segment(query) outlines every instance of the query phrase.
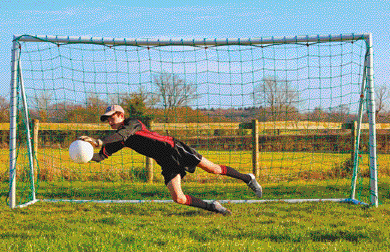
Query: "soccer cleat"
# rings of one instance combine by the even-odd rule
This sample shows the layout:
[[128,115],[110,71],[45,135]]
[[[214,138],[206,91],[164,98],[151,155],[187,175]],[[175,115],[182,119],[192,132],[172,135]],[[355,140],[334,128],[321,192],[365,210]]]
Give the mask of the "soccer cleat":
[[251,180],[247,183],[248,187],[254,191],[257,197],[261,198],[262,196],[262,188],[258,182],[256,180],[255,176],[252,174],[248,174],[251,178]]
[[221,214],[225,216],[227,215],[231,215],[231,211],[222,206],[218,201],[213,201],[214,208],[216,212]]

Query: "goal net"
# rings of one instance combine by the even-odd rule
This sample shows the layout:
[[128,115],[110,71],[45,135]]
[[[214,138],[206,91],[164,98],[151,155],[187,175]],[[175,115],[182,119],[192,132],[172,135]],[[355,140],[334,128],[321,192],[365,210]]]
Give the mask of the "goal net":
[[[124,149],[100,163],[77,164],[71,161],[68,152],[69,144],[82,135],[99,138],[112,133],[109,125],[100,123],[99,118],[109,104],[119,104],[125,109],[127,117],[135,117],[160,134],[173,136],[193,147],[213,162],[231,166],[244,173],[254,173],[264,188],[264,200],[286,200],[292,202],[311,200],[329,200],[374,205],[378,205],[374,90],[371,34],[348,34],[344,35],[276,37],[230,39],[144,39],[24,35],[13,37],[10,107],[9,176],[2,181],[9,180],[9,207],[25,206],[41,200],[48,201],[62,200],[108,202],[129,202],[146,199],[153,200],[170,200],[153,191],[156,184],[163,184],[160,168],[153,161],[129,149]],[[194,174],[188,174],[184,179],[185,185],[215,184],[219,191],[216,195],[221,200],[241,202],[255,202],[256,198],[243,183],[226,177],[209,174],[198,169]],[[134,185],[144,190],[146,194],[124,195],[120,190]],[[230,198],[231,190],[242,191],[242,196]]]

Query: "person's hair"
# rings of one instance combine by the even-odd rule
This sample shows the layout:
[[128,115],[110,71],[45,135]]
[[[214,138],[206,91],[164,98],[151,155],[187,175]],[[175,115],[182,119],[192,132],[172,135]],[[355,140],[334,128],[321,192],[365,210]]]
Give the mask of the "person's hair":
[[120,116],[118,115],[123,114],[124,117],[124,113],[117,111],[112,115],[116,115]]

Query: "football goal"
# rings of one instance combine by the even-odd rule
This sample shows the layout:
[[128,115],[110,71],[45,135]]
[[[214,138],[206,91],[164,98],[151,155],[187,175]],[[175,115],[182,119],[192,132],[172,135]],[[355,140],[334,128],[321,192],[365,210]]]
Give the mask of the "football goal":
[[[242,197],[217,196],[223,202],[255,202],[278,201],[296,202],[313,201],[335,201],[378,206],[374,85],[373,80],[373,54],[371,34],[344,34],[340,35],[314,35],[278,37],[195,39],[161,38],[118,38],[73,36],[14,35],[11,68],[9,140],[9,176],[2,181],[9,181],[8,205],[12,208],[26,206],[39,201],[110,202],[135,202],[154,201],[170,201],[147,189],[158,183],[163,184],[160,168],[153,161],[129,149],[124,149],[100,163],[93,162],[78,164],[71,161],[68,151],[69,145],[80,136],[85,135],[98,138],[113,133],[108,125],[100,122],[99,118],[109,104],[120,104],[125,110],[127,117],[136,117],[154,131],[180,139],[214,162],[231,166],[245,173],[254,173],[264,188],[264,198],[258,199],[243,185],[226,177],[211,175],[199,170],[184,177],[184,183],[197,186],[217,183],[221,191],[242,190]],[[146,194],[133,196],[121,194],[120,189],[132,185],[145,188]]]

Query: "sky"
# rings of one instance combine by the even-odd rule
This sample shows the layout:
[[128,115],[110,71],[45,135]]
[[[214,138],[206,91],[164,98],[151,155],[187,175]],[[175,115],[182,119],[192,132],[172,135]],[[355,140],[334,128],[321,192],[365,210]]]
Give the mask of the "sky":
[[390,85],[390,26],[388,22],[390,18],[390,0],[325,0],[300,1],[296,0],[284,1],[277,0],[267,1],[214,0],[210,1],[199,0],[195,1],[148,0],[138,1],[84,1],[80,0],[54,1],[36,1],[0,0],[0,73],[0,95],[9,99],[10,68],[12,39],[14,34],[46,35],[87,36],[130,38],[237,38],[328,34],[373,33],[374,61],[374,78],[375,85]]

